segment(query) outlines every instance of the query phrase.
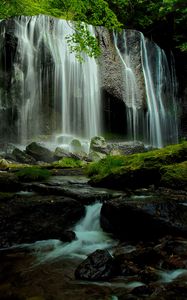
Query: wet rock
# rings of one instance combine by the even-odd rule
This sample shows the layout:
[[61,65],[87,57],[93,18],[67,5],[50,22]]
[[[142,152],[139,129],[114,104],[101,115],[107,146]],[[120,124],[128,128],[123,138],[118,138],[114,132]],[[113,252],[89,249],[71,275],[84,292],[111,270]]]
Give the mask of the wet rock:
[[117,249],[114,253],[114,256],[119,265],[124,274],[124,272],[132,272],[129,275],[137,274],[142,270],[140,269],[145,268],[146,265],[150,267],[156,266],[160,263],[162,256],[161,254],[156,252],[153,248],[149,247],[146,246],[148,245],[141,245],[141,247],[139,246],[134,250],[128,253],[123,253],[121,248],[121,252]]
[[119,259],[119,258],[120,257],[116,258],[116,260],[119,266],[119,274],[123,276],[130,276],[137,275],[140,271],[140,270],[137,265],[133,262],[132,261]]
[[2,203],[0,207],[0,247],[7,247],[15,244],[24,243],[29,243],[46,239],[59,239],[67,242],[75,238],[75,234],[68,230],[83,216],[84,216],[85,210],[84,206],[75,200],[67,197],[43,196],[32,195],[30,196],[18,196],[17,194],[14,198]]
[[59,160],[66,157],[71,157],[71,153],[60,147],[57,147],[55,150],[54,154],[54,158],[57,160]]
[[36,160],[31,156],[26,153],[24,152],[26,151],[21,151],[20,149],[16,148],[15,148],[12,153],[13,157],[15,157],[15,160],[18,162],[26,164],[35,164]]
[[153,298],[154,300],[158,299],[169,300],[175,300],[177,299],[182,300],[186,300],[187,290],[187,282],[185,278],[185,280],[181,280],[181,277],[180,280],[172,282],[167,285],[165,285],[161,288],[154,291],[153,296],[154,296]]
[[108,232],[112,233],[117,237],[123,240],[153,240],[158,238],[167,234],[176,235],[176,234],[181,235],[187,236],[187,208],[183,207],[180,203],[174,202],[167,200],[160,201],[150,200],[138,201],[127,199],[121,198],[119,199],[113,199],[103,204],[101,211],[101,217],[100,219],[102,228]]
[[89,154],[89,159],[92,161],[96,162],[106,157],[106,154],[100,152],[94,151],[90,151]]
[[9,166],[9,165],[8,161],[4,159],[0,159],[0,170],[8,170]]
[[136,153],[141,153],[146,151],[146,149],[143,143],[138,141],[134,141],[136,142],[126,142],[112,143],[108,144],[108,148],[109,148],[111,156],[112,155],[128,155]]
[[187,259],[185,260],[180,257],[176,255],[172,255],[168,257],[165,257],[165,259],[162,265],[162,268],[173,270],[174,269],[183,269],[187,268]]
[[92,138],[90,144],[90,152],[93,151],[94,151],[106,154],[108,153],[107,144],[104,138],[105,137],[100,136],[96,136]]
[[148,266],[146,266],[145,269],[142,270],[139,274],[140,281],[145,283],[148,284],[151,282],[157,281],[159,278],[158,273],[157,275],[157,270],[155,268]]
[[46,148],[35,142],[33,142],[27,146],[26,149],[26,153],[31,156],[38,161],[51,162],[55,161],[54,157],[53,152]]
[[73,139],[70,144],[71,150],[73,153],[78,153],[82,151],[82,147],[81,142],[77,139]]
[[104,250],[96,250],[96,251],[89,255],[86,260],[83,261],[77,268],[75,272],[75,275],[76,279],[89,280],[93,281],[98,280],[106,280],[114,276],[116,271],[116,267],[115,262],[111,255],[110,255],[108,251]]
[[77,200],[81,203],[85,205],[87,205],[93,203],[97,201],[104,201],[113,198],[119,197],[122,194],[114,191],[98,190],[97,190],[87,185],[86,182],[81,182],[73,181],[73,178],[71,181],[62,183],[49,183],[51,182],[45,183],[25,183],[24,185],[24,189],[36,192],[42,195],[53,195],[66,196]]
[[162,251],[166,251],[169,255],[176,255],[180,256],[185,257],[187,258],[187,242],[186,240],[181,238],[173,239],[170,237],[168,237],[161,241],[161,247]]

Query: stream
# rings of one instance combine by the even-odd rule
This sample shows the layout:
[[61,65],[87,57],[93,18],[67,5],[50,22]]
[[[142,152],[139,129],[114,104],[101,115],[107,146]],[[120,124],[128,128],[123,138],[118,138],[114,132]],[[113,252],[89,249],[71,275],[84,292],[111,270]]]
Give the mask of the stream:
[[[100,212],[102,205],[102,201],[112,198],[120,197],[123,192],[98,188],[94,188],[88,185],[86,177],[81,176],[55,176],[45,185],[49,188],[61,188],[65,194],[79,200],[81,198],[85,204],[85,216],[75,225],[70,228],[75,234],[77,238],[69,242],[63,242],[58,239],[50,239],[15,245],[9,248],[0,249],[0,300],[7,300],[93,300],[112,300],[135,299],[185,299],[187,289],[183,288],[186,286],[187,271],[185,268],[169,269],[164,269],[158,266],[153,268],[156,275],[157,279],[150,283],[143,280],[145,277],[130,274],[125,276],[117,276],[107,281],[99,281],[101,282],[76,280],[74,274],[76,268],[88,255],[99,249],[107,249],[112,256],[122,248],[125,255],[129,255],[135,251],[140,251],[140,244],[142,249],[146,250],[146,246],[141,241],[137,244],[129,243],[121,243],[116,239],[102,230],[100,223]],[[39,183],[32,186],[34,190],[22,191],[17,193],[17,197],[21,197],[26,201],[33,197],[37,198],[39,195],[36,190],[43,191],[44,185]],[[143,194],[131,196],[137,199],[144,200],[151,196]],[[182,287],[185,291],[179,298],[171,298],[176,296]],[[147,271],[147,266],[143,267],[143,262],[141,262],[142,269],[139,274]],[[55,195],[55,200],[62,196]],[[173,285],[177,290],[174,294]],[[151,297],[149,291],[152,288],[152,292]],[[157,245],[153,247],[159,247],[159,243]],[[165,298],[160,298],[163,294]],[[42,198],[48,197],[43,195]]]

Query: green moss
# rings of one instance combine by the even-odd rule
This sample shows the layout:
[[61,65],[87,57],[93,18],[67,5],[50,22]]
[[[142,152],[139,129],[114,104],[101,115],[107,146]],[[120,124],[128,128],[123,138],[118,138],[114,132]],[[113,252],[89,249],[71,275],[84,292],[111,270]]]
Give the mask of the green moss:
[[144,153],[140,153],[129,155],[123,156],[125,155],[117,156],[109,156],[95,163],[91,163],[86,169],[87,176],[91,176],[99,174],[106,175],[118,171],[116,172],[122,171],[128,169],[133,170],[141,168],[159,168],[163,165],[167,165],[171,163],[179,162],[185,160],[187,157],[187,142],[180,143],[182,144],[171,145],[164,148],[150,151]]
[[184,161],[184,162],[176,164],[166,166],[162,168],[161,169],[162,174],[161,179],[161,184],[168,187],[177,188],[187,188],[187,161]]
[[124,165],[125,157],[123,156],[112,156],[108,155],[106,158],[102,159],[97,162],[90,163],[90,164],[86,166],[85,170],[86,174],[90,177],[96,175],[103,175],[103,176],[113,172],[116,169],[118,169]]
[[124,181],[131,185],[135,184],[135,180],[143,183],[143,180],[150,183],[155,181],[155,182],[160,180],[160,170],[163,166],[175,163],[181,162],[187,159],[187,142],[183,142],[183,143],[175,145],[171,145],[161,149],[149,151],[150,152],[141,153],[125,156],[109,156],[95,163],[89,164],[86,169],[86,174],[91,177],[93,181],[98,182],[109,176],[112,184],[112,175],[115,180],[119,180],[119,177],[122,176]]
[[79,168],[84,166],[85,164],[86,163],[78,159],[70,158],[66,157],[68,158],[64,158],[58,161],[53,163],[52,166],[55,168]]
[[15,173],[21,182],[22,181],[42,181],[48,179],[51,174],[49,170],[45,169],[42,169],[38,167],[26,167],[22,169]]

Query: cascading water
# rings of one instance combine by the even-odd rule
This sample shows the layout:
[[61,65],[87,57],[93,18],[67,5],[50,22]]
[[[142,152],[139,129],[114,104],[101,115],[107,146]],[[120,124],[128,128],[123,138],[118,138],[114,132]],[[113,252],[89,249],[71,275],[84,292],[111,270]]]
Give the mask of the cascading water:
[[[117,52],[122,62],[123,70],[124,88],[123,99],[127,108],[127,136],[134,140],[143,140],[144,142],[156,147],[162,147],[167,144],[178,142],[178,130],[176,106],[176,79],[173,59],[172,57],[171,70],[170,70],[166,56],[163,50],[159,48],[156,44],[144,38],[142,33],[135,31],[125,31],[124,29],[122,37],[116,34],[114,36],[114,41]],[[137,60],[137,53],[139,53],[140,61]]]
[[[13,24],[11,33],[16,41],[16,53],[14,53],[10,73],[11,80],[9,89],[9,93],[12,103],[16,102],[16,96],[19,103],[18,115],[16,124],[17,128],[18,142],[24,142],[30,138],[43,134],[59,133],[88,138],[99,134],[101,130],[100,105],[100,93],[98,75],[98,68],[95,59],[85,56],[82,64],[76,59],[75,54],[70,52],[66,40],[66,36],[70,35],[74,32],[72,23],[62,20],[40,15],[40,16],[27,17],[23,16],[12,20]],[[94,35],[93,27],[89,26],[90,32]],[[6,33],[6,22],[3,29]]]
[[153,146],[161,147],[167,144],[174,143],[178,143],[178,136],[176,116],[176,105],[175,101],[176,83],[175,77],[171,75],[175,73],[174,72],[173,64],[171,65],[172,69],[171,73],[170,71],[167,59],[164,51],[155,44],[145,39],[141,32],[141,52],[143,71],[145,82],[147,102],[147,106],[148,108],[146,116],[147,118],[147,125],[148,139]]
[[[1,122],[0,127],[0,140],[25,144],[30,140],[41,135],[59,135],[58,144],[71,143],[72,137],[80,137],[84,139],[89,139],[94,136],[102,133],[100,90],[98,71],[98,66],[93,58],[85,57],[84,63],[78,62],[74,53],[70,52],[65,38],[74,32],[73,23],[41,15],[41,16],[26,17],[24,16],[0,22],[0,115]],[[117,52],[122,63],[123,83],[122,94],[126,107],[127,133],[125,139],[136,140],[141,140],[145,143],[158,147],[178,142],[178,129],[176,107],[176,78],[173,58],[171,54],[171,66],[169,67],[165,53],[155,44],[144,38],[143,34],[134,30],[125,30],[119,35],[114,33],[114,41]],[[94,29],[89,25],[89,29],[94,36]],[[84,141],[86,150],[89,142]]]
[[[38,262],[44,262],[50,260],[54,260],[60,257],[64,257],[75,258],[77,257],[83,259],[87,257],[87,255],[93,252],[98,249],[109,249],[117,243],[109,237],[106,233],[104,233],[100,226],[100,212],[102,204],[100,203],[96,203],[86,207],[86,214],[84,218],[76,225],[74,229],[77,239],[69,243],[63,243],[59,241],[52,240],[41,242],[35,244],[30,246],[32,248],[36,251],[38,258]],[[52,250],[48,252],[43,250],[46,248],[51,248],[48,246],[53,246]]]
[[[123,83],[124,88],[123,91],[123,99],[125,103],[127,111],[127,138],[137,140],[139,137],[143,129],[141,124],[142,120],[141,99],[141,91],[139,88],[135,72],[133,70],[131,62],[133,59],[127,41],[126,32],[124,29],[122,36],[117,35],[119,34],[114,34],[114,44],[122,63]],[[118,49],[118,43],[121,43],[123,50]]]

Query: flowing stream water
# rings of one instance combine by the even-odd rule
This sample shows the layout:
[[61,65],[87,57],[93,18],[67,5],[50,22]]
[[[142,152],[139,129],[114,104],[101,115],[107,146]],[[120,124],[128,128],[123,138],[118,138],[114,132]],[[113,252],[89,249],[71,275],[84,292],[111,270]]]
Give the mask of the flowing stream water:
[[[86,259],[87,255],[93,252],[98,249],[111,249],[116,243],[110,236],[101,229],[100,222],[100,212],[102,204],[100,203],[96,203],[91,205],[86,206],[86,212],[85,216],[73,229],[76,235],[76,239],[70,243],[63,243],[56,240],[52,240],[35,243],[35,246],[31,245],[31,248],[36,251],[37,257],[39,262],[43,262],[57,259],[63,257],[76,258]],[[44,249],[49,247],[50,244],[50,252],[44,251]]]

